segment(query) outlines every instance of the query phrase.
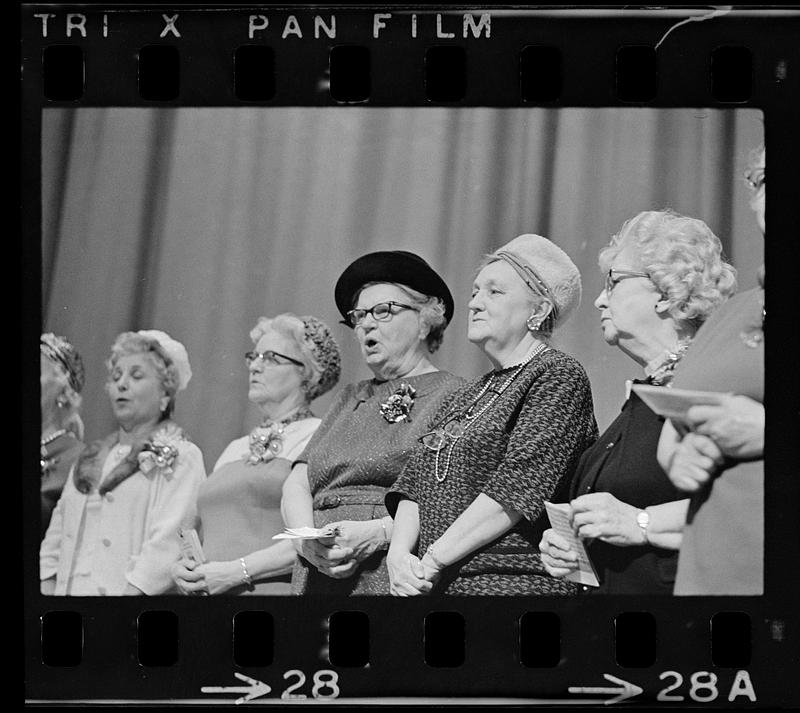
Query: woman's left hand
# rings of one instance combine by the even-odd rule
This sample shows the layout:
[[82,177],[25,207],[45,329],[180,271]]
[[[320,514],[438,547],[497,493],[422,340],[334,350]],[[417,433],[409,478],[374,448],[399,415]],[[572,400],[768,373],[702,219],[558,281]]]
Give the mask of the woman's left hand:
[[755,459],[763,457],[765,418],[765,410],[762,404],[748,397],[740,395],[724,395],[719,405],[693,406],[687,410],[687,419],[694,433],[709,437],[725,456],[736,459]]
[[698,433],[690,432],[679,443],[670,460],[668,471],[668,477],[678,489],[688,492],[695,492],[705,485],[715,474],[724,460],[724,456],[712,439]]
[[379,519],[363,521],[352,521],[348,520],[331,523],[330,527],[336,527],[339,534],[333,538],[334,544],[340,547],[352,549],[353,553],[351,558],[360,563],[375,552],[387,546],[387,541],[384,528]]
[[639,509],[622,502],[606,491],[582,495],[571,501],[573,527],[580,537],[596,539],[618,546],[644,545],[644,536],[636,520]]

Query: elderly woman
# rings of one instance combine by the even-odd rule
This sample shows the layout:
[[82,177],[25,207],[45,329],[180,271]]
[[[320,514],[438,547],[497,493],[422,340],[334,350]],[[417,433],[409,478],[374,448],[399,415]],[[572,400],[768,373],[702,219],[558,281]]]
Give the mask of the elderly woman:
[[[600,253],[600,266],[607,280],[596,302],[604,340],[624,352],[644,370],[644,377],[635,383],[668,386],[697,329],[735,289],[735,270],[722,259],[722,244],[704,222],[668,211],[644,211],[628,221]],[[674,487],[656,461],[656,449],[663,422],[635,393],[629,394],[618,416],[581,459],[571,486],[571,521],[578,535],[589,540],[588,552],[601,584],[589,591],[608,594],[672,594],[680,535],[688,500]],[[540,544],[543,563],[552,576],[565,576],[577,568],[577,554],[557,532],[547,529]]]
[[[724,393],[723,400],[719,406],[693,406],[687,412],[689,432],[682,436],[668,420],[664,425],[658,448],[658,460],[676,486],[691,496],[679,557],[675,586],[675,595],[758,595],[763,593],[764,525],[764,303],[764,266],[758,271],[758,286],[731,299],[704,326],[675,374],[674,387]],[[746,177],[752,191],[751,203],[761,235],[765,234],[765,152],[763,148],[755,152]]]
[[40,449],[41,481],[41,537],[45,534],[53,511],[60,496],[70,470],[83,448],[83,426],[79,414],[81,394],[85,379],[84,367],[80,354],[65,338],[46,332],[40,339],[41,432]]
[[71,596],[161,594],[171,588],[170,568],[179,555],[178,527],[193,510],[201,482],[206,478],[202,455],[171,419],[177,392],[185,388],[192,374],[184,346],[159,330],[121,333],[113,344],[107,366],[109,374],[106,386],[118,428],[105,438],[88,445],[73,467],[40,549],[40,574],[42,593]]
[[290,577],[296,553],[291,541],[283,540],[276,544],[271,538],[283,529],[280,508],[281,489],[294,459],[301,454],[320,422],[310,410],[311,402],[334,387],[340,377],[340,352],[326,324],[311,316],[298,317],[287,313],[271,318],[261,317],[250,334],[255,350],[245,354],[249,383],[248,397],[261,413],[261,423],[248,435],[235,440],[223,451],[212,473],[200,488],[197,522],[207,563],[201,564],[183,558],[173,569],[173,577],[180,591],[184,593],[290,595]]
[[453,313],[453,298],[441,277],[418,255],[402,251],[368,253],[354,261],[341,275],[335,287],[335,303],[357,339],[363,357],[374,378],[345,387],[326,415],[283,486],[282,510],[287,527],[332,526],[339,532],[333,540],[295,540],[300,557],[293,576],[293,592],[301,594],[389,594],[385,557],[392,534],[392,521],[383,504],[385,492],[394,483],[419,436],[447,393],[461,383],[457,377],[438,370],[429,357],[441,344],[444,330]]
[[459,595],[572,594],[576,585],[549,576],[542,566],[537,545],[545,526],[544,504],[571,475],[581,453],[597,436],[589,381],[582,367],[571,357],[549,346],[549,337],[580,303],[580,274],[568,255],[546,238],[528,234],[517,237],[487,257],[475,277],[469,308],[468,339],[483,350],[494,369],[465,385],[447,400],[431,423],[403,473],[387,495],[385,504],[396,520],[388,560],[392,594],[406,596],[434,591]]

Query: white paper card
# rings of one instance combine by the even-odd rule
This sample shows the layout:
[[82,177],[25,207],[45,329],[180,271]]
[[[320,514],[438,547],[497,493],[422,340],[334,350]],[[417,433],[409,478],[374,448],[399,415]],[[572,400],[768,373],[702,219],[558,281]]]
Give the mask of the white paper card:
[[545,502],[545,506],[552,528],[568,542],[572,550],[578,554],[578,569],[565,576],[566,580],[589,586],[599,587],[599,581],[582,540],[575,533],[570,522],[571,516],[571,507],[568,503],[556,504]]
[[282,532],[272,537],[272,539],[316,539],[336,536],[338,532],[337,528],[328,527],[322,528],[300,527],[302,528],[287,528]]
[[722,402],[722,398],[728,394],[717,392],[677,389],[666,387],[637,384],[632,387],[634,392],[656,413],[670,419],[677,425],[687,425],[686,414],[689,408],[696,405],[717,405]]
[[201,564],[207,562],[196,530],[192,528],[179,528],[178,533],[181,545],[182,554],[188,559]]

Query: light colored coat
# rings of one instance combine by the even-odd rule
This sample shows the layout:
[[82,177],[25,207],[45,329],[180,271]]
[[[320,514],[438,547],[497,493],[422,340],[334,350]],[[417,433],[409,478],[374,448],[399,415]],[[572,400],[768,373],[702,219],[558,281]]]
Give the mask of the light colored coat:
[[[181,557],[177,528],[194,520],[199,487],[206,477],[202,453],[194,443],[182,439],[178,445],[178,454],[171,474],[167,475],[156,468],[146,475],[137,471],[112,491],[101,497],[96,490],[87,496],[77,490],[71,472],[40,548],[40,580],[56,577],[54,595],[69,595],[70,577],[83,574],[73,570],[82,561],[91,563],[90,579],[92,590],[79,594],[121,595],[129,582],[149,596],[168,592],[172,585],[171,565]],[[87,506],[99,506],[93,542],[84,541],[82,526],[85,519]],[[110,452],[103,467],[104,476],[113,466]]]

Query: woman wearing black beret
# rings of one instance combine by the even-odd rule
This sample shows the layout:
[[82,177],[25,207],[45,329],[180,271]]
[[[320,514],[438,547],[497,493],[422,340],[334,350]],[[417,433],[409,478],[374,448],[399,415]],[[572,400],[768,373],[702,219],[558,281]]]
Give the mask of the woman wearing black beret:
[[334,525],[339,535],[323,540],[296,540],[299,556],[291,583],[295,594],[390,594],[385,558],[394,525],[384,505],[384,495],[397,478],[411,451],[446,395],[459,386],[462,380],[435,367],[431,359],[453,314],[453,297],[443,280],[421,257],[405,251],[384,251],[363,255],[346,268],[335,285],[335,302],[347,325],[352,327],[364,360],[374,376],[344,388],[332,405],[305,450],[297,460],[283,487],[282,514],[289,528]]

